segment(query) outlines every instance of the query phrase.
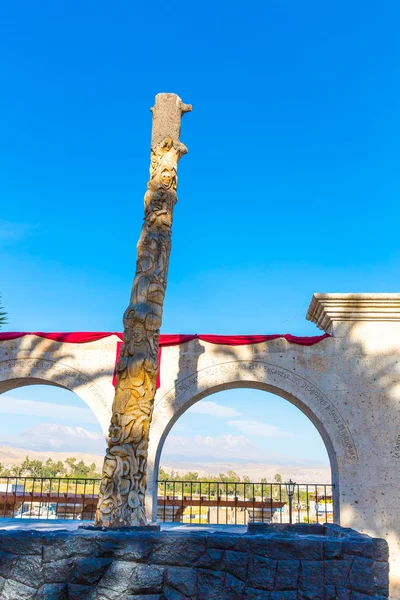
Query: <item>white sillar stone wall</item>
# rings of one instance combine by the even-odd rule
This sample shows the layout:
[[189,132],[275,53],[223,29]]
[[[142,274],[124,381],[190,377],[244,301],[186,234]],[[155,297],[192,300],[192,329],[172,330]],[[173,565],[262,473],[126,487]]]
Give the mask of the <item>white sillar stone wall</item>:
[[[335,492],[334,505],[336,522],[373,536],[387,539],[390,551],[391,598],[400,600],[400,523],[398,507],[400,492],[400,294],[326,294],[314,296],[307,317],[333,336],[313,346],[298,346],[281,339],[248,346],[219,346],[196,340],[177,346],[162,348],[161,387],[157,392],[149,446],[147,512],[150,520],[155,515],[156,475],[164,441],[174,423],[195,402],[215,392],[236,387],[253,387],[278,394],[294,404],[310,418],[324,439],[330,459]],[[72,389],[93,409],[106,433],[113,397],[112,376],[115,362],[116,336],[86,344],[62,344],[29,336],[0,344],[0,392],[31,383],[49,383]]]

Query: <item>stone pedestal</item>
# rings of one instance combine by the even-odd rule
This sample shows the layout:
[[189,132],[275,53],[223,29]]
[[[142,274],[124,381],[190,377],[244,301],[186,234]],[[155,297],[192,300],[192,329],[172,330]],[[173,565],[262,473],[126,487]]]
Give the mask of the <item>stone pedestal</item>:
[[107,532],[111,531],[130,532],[145,532],[149,533],[154,532],[160,532],[160,525],[154,523],[152,524],[137,526],[125,526],[109,528],[104,526],[92,525],[93,524],[79,526],[78,529],[90,531],[98,531]]
[[0,597],[4,600],[166,600],[297,600],[301,599],[328,600],[348,599],[359,600],[383,600],[388,597],[387,542],[329,525],[320,535],[305,535],[287,532],[250,535],[199,531],[150,533],[144,532],[116,532],[82,531],[76,532],[0,531]]

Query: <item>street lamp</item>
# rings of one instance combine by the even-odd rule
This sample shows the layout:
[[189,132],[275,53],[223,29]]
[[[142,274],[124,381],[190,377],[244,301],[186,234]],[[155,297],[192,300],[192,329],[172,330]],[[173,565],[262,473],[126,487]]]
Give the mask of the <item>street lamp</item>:
[[292,504],[296,483],[291,480],[291,479],[287,482],[285,482],[286,489],[289,501],[289,523],[292,524]]

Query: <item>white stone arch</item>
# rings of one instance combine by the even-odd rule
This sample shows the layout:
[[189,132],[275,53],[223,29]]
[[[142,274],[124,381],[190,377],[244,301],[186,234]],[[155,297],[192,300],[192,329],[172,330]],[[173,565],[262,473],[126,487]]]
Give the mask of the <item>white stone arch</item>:
[[294,372],[271,363],[262,361],[240,360],[224,362],[207,367],[178,381],[174,387],[162,397],[156,400],[150,432],[148,463],[148,483],[146,503],[147,514],[152,520],[156,520],[157,494],[157,476],[163,445],[170,430],[182,414],[196,402],[214,393],[233,388],[254,388],[273,393],[284,398],[296,406],[311,420],[323,439],[329,456],[334,487],[334,518],[337,523],[340,518],[339,492],[340,480],[340,472],[345,464],[352,465],[358,461],[358,453],[347,424],[336,406],[310,381]]
[[93,412],[99,422],[106,437],[111,419],[111,406],[112,400],[95,380],[74,366],[64,363],[59,359],[47,359],[29,356],[14,358],[0,362],[0,394],[13,389],[30,385],[50,385],[63,388],[72,391],[84,401]]

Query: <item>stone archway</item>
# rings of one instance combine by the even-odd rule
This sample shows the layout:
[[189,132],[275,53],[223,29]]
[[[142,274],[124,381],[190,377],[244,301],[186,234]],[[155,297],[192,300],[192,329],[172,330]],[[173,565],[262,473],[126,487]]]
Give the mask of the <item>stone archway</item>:
[[[312,299],[307,318],[332,336],[313,344],[299,344],[283,339],[272,339],[266,342],[233,346],[197,339],[175,346],[167,346],[162,349],[161,372],[161,386],[156,395],[154,415],[150,433],[147,510],[151,514],[156,469],[164,440],[176,419],[197,400],[229,387],[257,387],[282,396],[300,408],[317,427],[328,448],[336,491],[336,518],[342,526],[355,528],[362,532],[387,539],[390,547],[391,586],[400,595],[400,531],[398,517],[400,442],[400,294],[317,294]],[[48,383],[72,389],[93,408],[106,432],[114,391],[112,382],[119,336],[110,333],[100,340],[82,343],[62,342],[29,334],[20,339],[5,340],[0,345],[0,392],[27,383]]]
[[224,362],[207,367],[178,381],[175,386],[156,402],[150,432],[148,467],[148,486],[146,504],[147,514],[155,520],[157,501],[157,478],[159,463],[164,442],[172,427],[182,414],[196,402],[212,394],[223,390],[241,387],[254,388],[273,393],[286,399],[300,409],[312,422],[320,434],[326,446],[331,465],[332,479],[334,486],[334,501],[335,521],[340,522],[340,473],[345,465],[350,466],[358,461],[358,453],[348,426],[336,406],[310,381],[292,371],[269,362],[250,360]]
[[0,362],[0,394],[23,386],[44,384],[59,387],[72,391],[88,405],[98,420],[105,435],[107,436],[111,415],[111,405],[112,401],[96,381],[78,369],[62,362],[58,359],[54,360],[41,358],[23,357]]

